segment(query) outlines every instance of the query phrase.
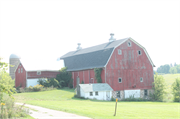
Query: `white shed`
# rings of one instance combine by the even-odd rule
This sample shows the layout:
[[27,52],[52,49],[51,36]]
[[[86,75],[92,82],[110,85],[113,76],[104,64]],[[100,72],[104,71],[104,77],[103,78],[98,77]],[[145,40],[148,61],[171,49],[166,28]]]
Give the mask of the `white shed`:
[[111,100],[112,94],[113,89],[106,83],[96,83],[94,84],[79,84],[80,88],[80,97],[88,98],[90,99],[105,100]]

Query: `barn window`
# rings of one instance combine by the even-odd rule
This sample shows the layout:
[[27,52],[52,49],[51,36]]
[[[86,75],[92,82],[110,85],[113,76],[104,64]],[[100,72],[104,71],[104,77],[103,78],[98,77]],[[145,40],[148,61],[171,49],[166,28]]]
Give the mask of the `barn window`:
[[119,56],[120,55],[122,54],[122,50],[119,49],[118,52]]
[[18,69],[18,73],[20,73],[20,69]]
[[122,82],[122,78],[120,78],[118,80],[120,84]]
[[131,42],[129,41],[127,43],[129,48],[130,46],[131,48]]
[[41,71],[37,71],[37,75],[41,75]]
[[120,98],[120,91],[117,91],[117,98]]
[[138,53],[140,56],[142,54],[140,50],[139,49]]
[[98,92],[95,92],[95,95],[98,96]]
[[148,96],[148,91],[146,90],[148,89],[144,90],[144,96]]
[[93,92],[90,92],[90,96],[93,96]]
[[141,82],[143,82],[143,78],[141,76],[140,81]]
[[21,73],[23,73],[23,68],[21,68]]

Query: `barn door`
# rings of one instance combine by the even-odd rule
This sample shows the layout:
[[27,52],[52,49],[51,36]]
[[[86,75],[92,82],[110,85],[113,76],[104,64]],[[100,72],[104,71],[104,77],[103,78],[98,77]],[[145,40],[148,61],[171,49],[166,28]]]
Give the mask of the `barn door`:
[[106,100],[110,100],[110,91],[106,91]]
[[80,80],[78,76],[77,77],[76,81],[78,82],[76,82],[77,86],[77,96],[80,97],[80,88],[79,84]]

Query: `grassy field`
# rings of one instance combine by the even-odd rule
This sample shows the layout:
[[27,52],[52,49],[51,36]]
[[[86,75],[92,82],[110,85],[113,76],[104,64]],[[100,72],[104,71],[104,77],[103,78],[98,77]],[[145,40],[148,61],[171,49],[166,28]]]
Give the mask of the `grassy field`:
[[175,79],[179,77],[180,79],[180,74],[166,74],[162,76],[165,78],[165,79],[168,86],[171,86],[172,84],[175,80]]
[[[114,118],[115,102],[111,101],[106,101],[88,100],[78,99],[73,97],[74,95],[74,90],[72,89],[64,88],[66,89],[40,92],[36,92],[26,93],[15,94],[14,97],[15,97],[17,102],[22,102],[30,104],[44,107],[52,109],[57,110],[73,113],[80,115],[89,117],[97,119],[103,119],[107,118],[118,119],[133,119],[137,118],[142,119],[179,119],[180,117],[180,103],[176,103],[170,102],[172,103],[158,102],[118,102],[117,109],[117,114]],[[175,78],[180,77],[180,74],[167,74],[162,76],[165,78],[165,79],[169,89],[168,88],[170,94],[170,88],[171,84],[175,81]],[[172,97],[171,93],[168,97]]]
[[167,86],[167,91],[168,95],[166,96],[164,100],[170,102],[174,101],[173,100],[173,98],[171,86],[173,83],[174,81],[175,83],[176,78],[180,78],[180,74],[164,74],[166,75],[162,75],[165,79]]
[[20,102],[24,102],[30,104],[44,107],[57,110],[73,113],[97,119],[103,119],[107,118],[118,119],[129,119],[133,118],[146,119],[152,119],[150,118],[159,119],[163,118],[169,119],[173,118],[176,119],[180,118],[180,103],[173,103],[153,102],[118,102],[117,109],[117,113],[116,117],[113,116],[115,108],[115,102],[90,100],[82,100],[74,98],[73,99],[74,93],[75,92],[71,89],[66,89],[68,88],[61,90],[56,90],[40,92],[23,93],[14,95],[17,101]]

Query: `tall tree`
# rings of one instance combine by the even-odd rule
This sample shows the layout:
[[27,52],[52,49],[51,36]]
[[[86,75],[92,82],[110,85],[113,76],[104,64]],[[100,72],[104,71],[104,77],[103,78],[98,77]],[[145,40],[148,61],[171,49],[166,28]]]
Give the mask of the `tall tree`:
[[167,65],[161,65],[161,66],[157,68],[157,72],[160,73],[167,73],[165,74],[169,73],[170,65],[166,64]]
[[171,62],[170,67],[173,67],[172,63]]
[[8,73],[6,71],[8,68],[8,63],[2,62],[2,60],[1,62],[2,58],[0,58],[0,103],[1,103],[3,98],[3,94],[5,93],[9,94],[9,97],[10,95],[13,99],[12,94],[15,93],[14,82],[14,80],[12,80]]
[[171,67],[169,71],[171,74],[176,74],[177,72],[177,71],[176,67]]

